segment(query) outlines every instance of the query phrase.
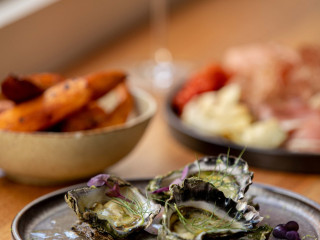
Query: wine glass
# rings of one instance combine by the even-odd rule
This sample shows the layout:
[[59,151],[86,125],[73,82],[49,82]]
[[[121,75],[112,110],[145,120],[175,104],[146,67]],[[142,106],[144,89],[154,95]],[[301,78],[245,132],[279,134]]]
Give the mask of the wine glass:
[[158,93],[165,93],[174,85],[186,77],[189,71],[190,67],[190,63],[173,60],[172,54],[167,47],[167,20],[168,6],[169,4],[167,0],[150,0],[151,26],[154,40],[155,50],[151,59],[141,62],[136,65],[133,70],[134,74],[138,79],[143,81],[142,84],[148,88],[157,92]]

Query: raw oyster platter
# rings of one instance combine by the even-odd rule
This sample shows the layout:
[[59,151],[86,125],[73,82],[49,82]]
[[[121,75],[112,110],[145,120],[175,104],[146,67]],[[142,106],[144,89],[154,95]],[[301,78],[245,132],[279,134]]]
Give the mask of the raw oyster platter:
[[[309,239],[318,240],[320,236],[320,205],[297,194],[282,189],[256,183],[252,185],[253,173],[249,171],[247,163],[239,157],[233,157],[225,154],[213,157],[205,157],[187,165],[183,168],[152,179],[127,181],[115,176],[104,174],[97,175],[84,184],[69,187],[44,196],[27,205],[15,218],[12,224],[12,233],[13,239],[28,239],[32,240],[49,239],[105,239],[109,240],[124,239],[157,239],[161,240],[206,239],[261,239],[275,239],[275,233],[279,226],[283,228],[288,221],[299,226],[293,231],[286,229],[279,233],[284,235],[283,239]],[[293,233],[299,238],[291,238]]]

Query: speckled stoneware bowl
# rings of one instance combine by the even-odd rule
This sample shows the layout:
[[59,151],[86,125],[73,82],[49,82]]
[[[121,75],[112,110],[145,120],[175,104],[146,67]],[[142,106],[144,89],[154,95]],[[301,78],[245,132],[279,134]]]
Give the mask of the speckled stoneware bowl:
[[15,181],[30,184],[43,185],[56,184],[89,177],[100,172],[125,157],[136,145],[139,141],[156,111],[156,102],[151,95],[140,89],[131,89],[135,100],[135,116],[129,119],[125,125],[85,131],[69,133],[56,133],[42,132],[32,133],[0,132],[0,166],[5,172],[7,177]]

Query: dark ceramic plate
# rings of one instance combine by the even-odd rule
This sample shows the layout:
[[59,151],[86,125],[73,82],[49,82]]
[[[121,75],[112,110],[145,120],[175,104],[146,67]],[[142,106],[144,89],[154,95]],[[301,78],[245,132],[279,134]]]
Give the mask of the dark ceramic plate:
[[[166,118],[172,134],[180,143],[194,150],[207,155],[216,155],[220,153],[227,153],[228,149],[230,149],[232,155],[238,156],[242,152],[245,147],[241,145],[238,145],[220,137],[208,136],[202,134],[184,124],[183,123],[173,109],[171,104],[172,100],[179,88],[175,88],[168,96],[166,103]],[[311,173],[320,173],[320,154],[304,153],[295,153],[281,149],[275,149],[269,150],[247,147],[244,153],[243,158],[247,161],[250,166],[260,167],[275,170]]]
[[[70,229],[72,225],[76,222],[76,217],[73,211],[67,205],[64,200],[64,194],[69,190],[82,185],[77,185],[62,189],[46,195],[32,202],[19,212],[13,221],[12,226],[12,237],[16,240],[71,239],[82,239],[74,234]],[[299,232],[301,237],[305,237],[304,240],[313,240],[320,239],[320,205],[302,196],[286,190],[260,184],[253,184],[250,188],[248,194],[255,196],[255,202],[260,205],[260,213],[264,218],[262,224],[269,224],[273,227],[281,223],[285,223],[290,220],[298,221],[300,228]],[[131,183],[143,190],[149,180],[132,180]],[[151,240],[156,239],[156,236],[147,238]],[[270,237],[271,240],[275,238]]]

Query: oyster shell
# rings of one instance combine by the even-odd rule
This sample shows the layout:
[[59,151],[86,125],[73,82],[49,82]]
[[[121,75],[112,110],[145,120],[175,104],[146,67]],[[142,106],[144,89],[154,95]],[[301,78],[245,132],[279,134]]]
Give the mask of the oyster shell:
[[[102,233],[97,230],[93,228],[87,223],[80,221],[79,220],[72,228],[73,231],[83,238],[89,240],[114,240],[114,239],[111,235],[104,233]],[[142,240],[140,239],[147,240],[155,240],[155,236],[145,231],[139,231],[139,232],[131,234],[130,236],[130,240]]]
[[161,206],[147,199],[138,189],[127,182],[119,178],[113,176],[105,175],[105,183],[100,184],[101,186],[96,187],[94,186],[75,189],[67,192],[65,199],[68,204],[75,212],[80,220],[86,222],[93,228],[100,232],[109,234],[115,238],[123,238],[138,230],[147,228],[152,223],[153,219],[161,210]]
[[[243,198],[250,185],[252,184],[253,172],[250,172],[246,161],[241,158],[225,155],[227,154],[221,154],[218,156],[210,156],[202,158],[188,165],[188,172],[186,178],[194,177],[195,178],[199,178],[212,184],[224,193],[226,197],[231,198],[236,201]],[[150,182],[147,187],[147,191],[152,192],[156,200],[163,202],[169,198],[170,196],[169,190],[164,188],[172,184],[177,179],[181,178],[183,170],[181,169],[176,171],[173,171],[164,176],[158,176],[152,180]],[[159,191],[159,189],[166,189],[163,191]]]
[[204,239],[239,236],[244,235],[252,229],[258,223],[263,219],[255,209],[255,208],[240,200],[236,202],[230,198],[226,198],[224,194],[213,185],[200,179],[190,178],[183,181],[182,186],[173,184],[170,188],[172,195],[170,199],[166,202],[162,225],[159,231],[158,239],[163,240]]

